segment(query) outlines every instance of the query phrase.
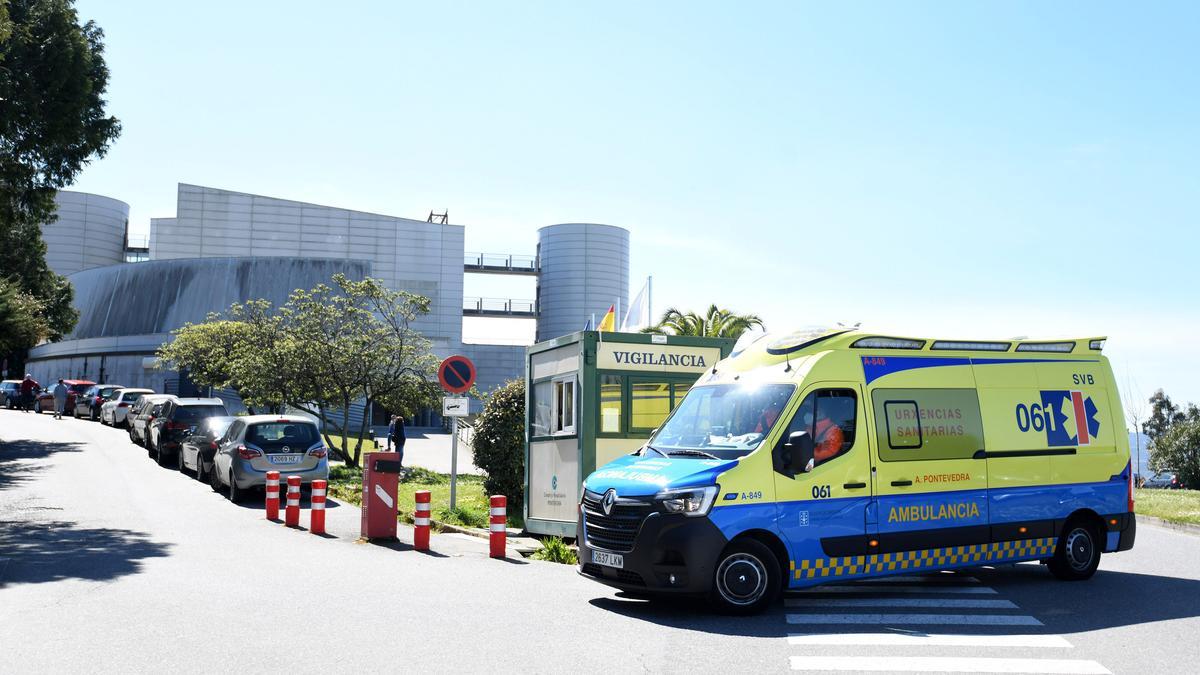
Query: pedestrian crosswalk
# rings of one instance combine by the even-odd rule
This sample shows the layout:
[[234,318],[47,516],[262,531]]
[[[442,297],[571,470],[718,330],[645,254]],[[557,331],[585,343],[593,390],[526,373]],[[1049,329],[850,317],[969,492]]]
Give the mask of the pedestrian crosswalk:
[[1007,598],[992,597],[1000,594],[967,573],[942,573],[884,578],[820,587],[789,594],[784,603],[788,631],[789,663],[791,670],[811,672],[1031,673],[1107,675],[1111,672],[1097,661],[1070,657],[1073,646],[1065,637],[1046,633],[1044,624]]

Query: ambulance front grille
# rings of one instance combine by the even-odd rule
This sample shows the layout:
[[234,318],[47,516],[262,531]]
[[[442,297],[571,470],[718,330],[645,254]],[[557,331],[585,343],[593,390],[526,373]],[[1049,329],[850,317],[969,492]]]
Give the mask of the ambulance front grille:
[[626,552],[631,551],[642,521],[650,510],[650,503],[641,503],[619,502],[614,504],[610,514],[605,515],[601,505],[602,495],[586,490],[582,502],[587,541],[590,546],[617,552]]

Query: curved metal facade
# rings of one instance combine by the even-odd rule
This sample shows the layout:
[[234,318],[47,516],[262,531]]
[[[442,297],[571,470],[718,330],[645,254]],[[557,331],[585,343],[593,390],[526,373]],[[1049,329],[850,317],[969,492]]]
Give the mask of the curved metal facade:
[[159,345],[170,339],[170,332],[190,322],[203,322],[209,313],[226,311],[232,303],[262,298],[280,306],[296,288],[310,288],[329,281],[338,271],[355,280],[370,276],[371,266],[365,261],[288,257],[224,258],[177,259],[108,266],[75,273],[69,277],[75,288],[75,305],[81,314],[76,329],[61,342],[42,345],[30,351],[27,369],[42,383],[62,377],[86,378],[131,386],[148,386],[162,392],[170,373],[154,369],[152,358]]
[[538,342],[582,330],[594,313],[597,323],[612,304],[619,303],[622,313],[627,309],[629,284],[629,231],[612,225],[572,223],[547,226],[539,229],[539,253],[541,270],[538,283]]
[[57,220],[42,227],[42,235],[47,247],[47,263],[54,272],[65,276],[88,269],[123,263],[129,207],[125,202],[99,195],[72,191],[59,191],[55,197]]
[[79,323],[66,340],[167,333],[189,322],[202,322],[210,312],[223,312],[233,303],[262,298],[278,305],[284,303],[293,290],[328,282],[338,271],[354,279],[362,279],[370,274],[370,264],[364,261],[279,257],[163,259],[161,260],[89,270],[70,275],[70,280],[75,288],[75,304],[80,312]]

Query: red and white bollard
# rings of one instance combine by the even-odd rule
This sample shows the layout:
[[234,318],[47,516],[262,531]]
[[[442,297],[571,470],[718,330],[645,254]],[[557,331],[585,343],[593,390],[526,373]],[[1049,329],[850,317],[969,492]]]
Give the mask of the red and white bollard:
[[310,501],[311,503],[310,522],[310,532],[314,534],[325,534],[325,514],[327,483],[327,480],[312,480]]
[[506,497],[502,495],[495,495],[490,497],[490,556],[494,558],[504,558],[506,551]]
[[289,475],[287,478],[287,496],[285,514],[285,525],[289,527],[299,527],[301,476]]
[[274,521],[279,519],[280,495],[280,473],[277,471],[268,471],[266,475],[266,482],[265,495],[266,519]]
[[414,549],[420,551],[429,550],[431,505],[431,492],[426,490],[415,491],[414,532]]

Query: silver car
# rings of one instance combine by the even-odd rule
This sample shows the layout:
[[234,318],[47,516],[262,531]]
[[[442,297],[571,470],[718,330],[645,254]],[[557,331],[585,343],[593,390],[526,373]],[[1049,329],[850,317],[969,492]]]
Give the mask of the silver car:
[[102,404],[100,411],[100,423],[118,427],[127,423],[127,416],[132,408],[143,395],[154,394],[154,390],[142,388],[126,388],[120,390],[110,399]]
[[281,493],[286,492],[285,479],[287,475],[299,475],[305,485],[316,479],[327,479],[329,474],[327,452],[315,423],[306,417],[283,415],[257,415],[236,418],[219,441],[210,476],[210,483],[215,491],[226,490],[230,500],[235,503],[242,501],[249,490],[265,485],[267,471],[275,470],[281,473]]

